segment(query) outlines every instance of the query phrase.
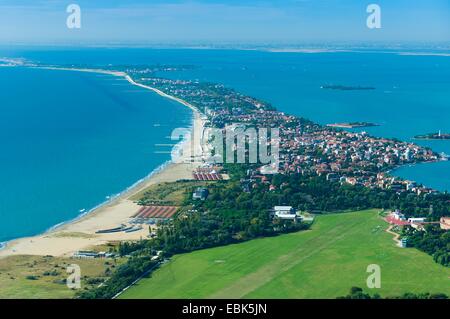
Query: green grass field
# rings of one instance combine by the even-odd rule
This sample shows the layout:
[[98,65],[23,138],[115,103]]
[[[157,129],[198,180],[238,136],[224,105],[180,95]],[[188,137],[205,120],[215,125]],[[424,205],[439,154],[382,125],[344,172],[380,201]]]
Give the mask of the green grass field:
[[[450,293],[450,269],[435,263],[431,257],[413,248],[404,249],[396,246],[391,235],[385,232],[387,225],[378,215],[376,210],[319,216],[311,230],[270,238],[259,239],[239,244],[204,250],[176,256],[154,273],[126,291],[121,297],[126,298],[333,298],[347,294],[351,286],[358,286],[371,293],[378,293],[385,297],[410,292]],[[381,268],[381,289],[368,289],[365,282],[369,274],[366,272],[368,264],[378,264]]]

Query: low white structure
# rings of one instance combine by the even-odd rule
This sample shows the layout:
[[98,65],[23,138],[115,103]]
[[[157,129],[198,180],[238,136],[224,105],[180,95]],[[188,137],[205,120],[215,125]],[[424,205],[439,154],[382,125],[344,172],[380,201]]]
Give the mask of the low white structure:
[[209,193],[208,189],[202,187],[198,187],[194,192],[192,198],[193,196],[193,200],[206,200],[209,194]]
[[99,253],[92,251],[78,251],[73,254],[73,258],[88,259],[98,258],[100,257]]
[[280,219],[291,220],[292,220],[296,221],[298,217],[296,213],[296,210],[291,206],[275,206],[273,210],[273,216]]
[[399,242],[399,246],[402,248],[406,248],[407,246],[407,238],[402,238]]
[[397,210],[393,212],[392,215],[393,218],[399,220],[406,220],[405,215]]
[[424,217],[421,217],[417,218],[408,218],[408,222],[413,223],[422,223],[426,221],[426,218]]

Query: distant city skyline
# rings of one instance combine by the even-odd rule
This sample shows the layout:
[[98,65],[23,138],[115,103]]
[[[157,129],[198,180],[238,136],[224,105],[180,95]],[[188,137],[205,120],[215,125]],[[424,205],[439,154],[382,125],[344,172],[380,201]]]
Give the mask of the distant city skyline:
[[[160,43],[164,44],[187,43],[293,43],[362,42],[367,43],[450,42],[450,2],[446,0],[432,0],[428,1],[414,0],[288,0],[284,1],[226,0],[187,0],[153,1],[133,0],[129,1],[107,0],[92,1],[86,0],[0,0],[0,45],[19,43],[28,44],[143,44]],[[369,4],[377,4],[381,9],[381,29],[368,29],[366,22],[369,15],[366,11]],[[81,9],[81,28],[68,29],[66,21],[70,14],[66,10],[70,4],[77,4]]]

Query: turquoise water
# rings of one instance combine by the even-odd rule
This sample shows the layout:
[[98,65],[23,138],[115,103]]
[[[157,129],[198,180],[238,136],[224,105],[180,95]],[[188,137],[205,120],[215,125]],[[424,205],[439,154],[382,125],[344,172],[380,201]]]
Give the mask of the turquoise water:
[[[37,233],[55,224],[76,217],[80,209],[92,207],[104,201],[105,197],[119,192],[147,174],[169,158],[167,154],[156,154],[154,144],[167,142],[165,138],[174,127],[190,125],[189,109],[131,85],[124,81],[110,76],[56,71],[12,69],[0,69],[0,137],[2,144],[0,155],[0,240]],[[223,50],[103,49],[0,48],[0,56],[23,57],[43,63],[58,64],[76,63],[90,66],[144,64],[191,64],[199,67],[188,71],[164,73],[160,76],[219,82],[243,92],[270,102],[280,110],[310,119],[323,124],[341,121],[367,121],[381,124],[381,126],[367,129],[371,134],[411,141],[414,135],[438,131],[450,132],[450,57],[428,56],[403,56],[378,52],[310,54]],[[450,190],[450,161],[402,168],[395,174],[418,181],[440,190]],[[335,91],[319,89],[324,84],[375,86],[375,91]],[[416,141],[437,151],[450,154],[450,141]],[[163,124],[158,129],[152,124]]]
[[65,71],[57,71],[15,68],[0,68],[0,146],[0,241],[39,233],[54,225],[74,218],[80,214],[80,210],[93,208],[106,200],[106,196],[117,194],[144,177],[170,158],[170,154],[154,153],[171,150],[154,146],[158,143],[171,143],[167,138],[174,127],[189,127],[191,123],[191,112],[186,107],[163,98],[151,92],[131,85],[126,81],[112,76]]

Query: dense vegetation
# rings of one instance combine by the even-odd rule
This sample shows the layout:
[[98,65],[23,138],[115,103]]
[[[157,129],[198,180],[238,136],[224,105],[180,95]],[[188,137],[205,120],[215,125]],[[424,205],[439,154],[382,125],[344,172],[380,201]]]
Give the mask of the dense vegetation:
[[[360,186],[343,185],[326,181],[325,177],[314,175],[310,176],[296,175],[274,175],[269,182],[278,190],[269,192],[266,185],[260,183],[254,191],[258,194],[253,194],[251,202],[245,195],[237,198],[237,207],[251,207],[255,206],[259,208],[263,205],[268,206],[287,203],[301,210],[318,213],[325,212],[368,209],[375,207],[383,209],[398,209],[410,217],[427,217],[428,221],[438,221],[443,216],[450,216],[450,195],[446,193],[431,194],[419,196],[408,192],[400,193],[390,190],[385,190]],[[450,266],[450,235],[448,231],[440,230],[438,225],[426,227],[426,232],[409,229],[406,235],[409,240],[409,246],[417,248],[433,256],[436,262],[446,266]]]
[[[385,209],[398,209],[410,216],[422,216],[424,215],[432,220],[437,221],[440,217],[450,215],[450,194],[439,194],[423,196],[418,196],[412,193],[405,192],[400,194],[391,190],[386,190],[328,182],[324,176],[305,176],[296,174],[287,176],[283,175],[274,175],[271,179],[270,183],[276,187],[277,191],[267,192],[265,186],[260,183],[253,196],[254,202],[261,201],[270,205],[285,202],[301,210],[320,212],[330,212],[344,210],[351,210],[366,209],[375,207]],[[431,215],[430,212],[430,207],[433,207]]]
[[107,282],[95,289],[85,291],[79,294],[78,297],[86,299],[111,299],[119,292],[131,284],[142,275],[157,267],[158,262],[150,260],[148,257],[142,256],[138,257],[133,257],[128,260],[128,262],[118,267],[111,277]]
[[175,254],[239,242],[263,236],[269,236],[301,230],[307,228],[306,224],[287,221],[273,221],[269,216],[267,209],[261,210],[260,206],[250,209],[238,208],[236,198],[240,192],[239,182],[220,182],[212,188],[217,191],[205,202],[193,202],[190,198],[191,190],[186,191],[185,205],[193,208],[185,211],[172,221],[160,224],[158,229],[156,238],[134,243],[124,243],[119,246],[118,251],[121,256],[131,255],[129,262],[119,268],[109,281],[99,288],[80,294],[80,298],[110,298],[130,284],[141,275],[155,267],[156,262],[151,262],[149,257],[156,255],[157,251],[162,251],[162,257],[169,257]]
[[[225,168],[231,176],[231,181],[220,181],[209,185],[210,195],[206,201],[192,201],[191,196],[194,187],[187,187],[183,203],[184,208],[178,218],[160,225],[155,239],[123,244],[118,249],[120,254],[133,256],[128,264],[122,266],[116,274],[103,287],[81,295],[82,298],[109,298],[155,265],[148,261],[148,256],[154,256],[157,251],[162,251],[162,257],[169,257],[176,254],[240,242],[264,236],[265,237],[306,229],[308,225],[287,221],[273,220],[267,211],[275,205],[290,205],[300,210],[318,213],[368,209],[375,207],[385,209],[400,209],[409,216],[417,216],[427,214],[431,220],[437,220],[442,216],[450,215],[449,194],[442,194],[419,196],[408,193],[399,194],[394,191],[339,184],[327,181],[324,176],[294,174],[266,176],[265,180],[254,183],[252,188],[245,192],[242,187],[248,177],[247,173],[250,166],[226,164]],[[412,233],[411,240],[412,245],[432,255],[436,261],[448,266],[449,255],[448,250],[448,234],[438,232]],[[268,185],[274,186],[276,190],[268,191]]]
[[416,248],[427,253],[428,254],[433,256],[433,258],[436,262],[448,267],[450,267],[450,233],[447,231],[441,230],[438,225],[430,225],[426,227],[426,231],[417,231],[410,229],[405,229],[404,234],[402,234],[408,238],[408,246]]

